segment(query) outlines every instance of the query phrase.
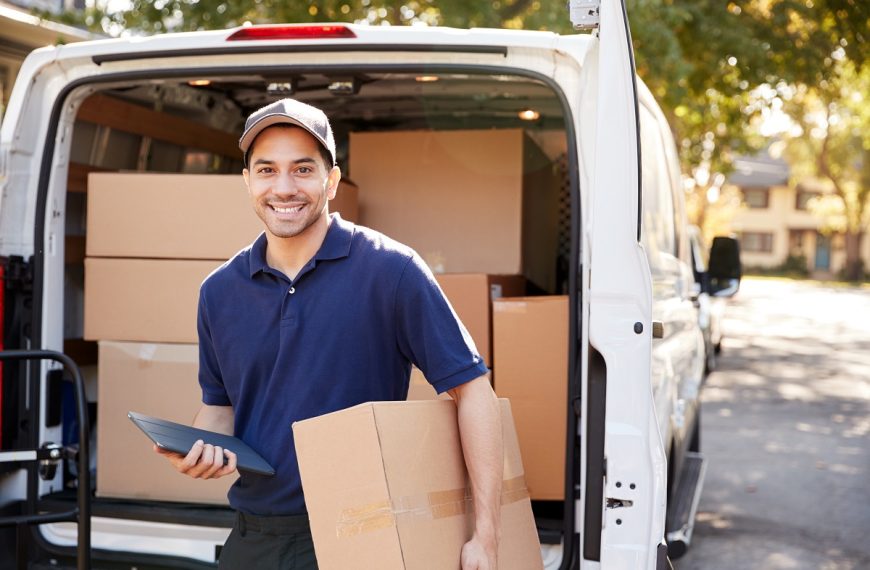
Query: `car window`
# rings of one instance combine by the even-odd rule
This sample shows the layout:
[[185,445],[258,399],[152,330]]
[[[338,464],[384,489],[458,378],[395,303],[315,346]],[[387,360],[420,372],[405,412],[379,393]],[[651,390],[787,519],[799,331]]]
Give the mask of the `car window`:
[[654,117],[645,107],[641,106],[640,113],[642,164],[642,216],[641,243],[644,245],[652,272],[663,271],[665,267],[671,265],[664,256],[673,260],[677,250],[673,190],[670,173],[668,169],[664,146],[658,130],[658,124]]

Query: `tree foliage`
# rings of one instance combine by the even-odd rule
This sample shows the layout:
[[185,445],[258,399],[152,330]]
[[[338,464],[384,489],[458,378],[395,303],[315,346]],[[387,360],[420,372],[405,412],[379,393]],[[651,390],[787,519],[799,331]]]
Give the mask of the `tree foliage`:
[[810,202],[809,208],[822,218],[827,231],[844,234],[846,244],[846,276],[851,279],[860,279],[863,271],[859,250],[862,237],[870,228],[870,68],[866,66],[859,68],[842,53],[836,53],[834,59],[836,63],[827,77],[815,85],[799,84],[788,97],[785,108],[795,122],[794,128],[783,135],[786,155],[792,165],[792,176],[797,184],[820,190],[821,194]]

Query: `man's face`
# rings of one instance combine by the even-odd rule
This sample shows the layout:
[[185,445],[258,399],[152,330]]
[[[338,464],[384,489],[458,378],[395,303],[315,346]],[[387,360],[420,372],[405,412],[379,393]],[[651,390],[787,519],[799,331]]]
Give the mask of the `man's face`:
[[303,128],[283,127],[268,127],[256,138],[249,157],[249,166],[243,173],[255,211],[272,235],[282,238],[295,237],[328,215],[327,202],[334,197],[340,175],[337,168],[328,168],[321,159],[318,141]]

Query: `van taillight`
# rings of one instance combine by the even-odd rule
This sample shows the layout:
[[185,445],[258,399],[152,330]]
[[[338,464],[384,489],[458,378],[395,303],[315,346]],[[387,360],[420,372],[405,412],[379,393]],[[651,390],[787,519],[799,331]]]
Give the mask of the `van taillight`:
[[244,27],[236,31],[227,37],[227,41],[257,40],[280,40],[305,39],[356,38],[354,32],[345,26],[341,25],[261,25]]

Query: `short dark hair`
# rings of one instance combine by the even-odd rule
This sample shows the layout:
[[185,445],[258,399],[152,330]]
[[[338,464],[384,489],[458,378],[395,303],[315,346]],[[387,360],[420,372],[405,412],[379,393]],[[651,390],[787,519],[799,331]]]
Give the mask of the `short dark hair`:
[[[268,127],[261,132],[252,140],[247,152],[244,155],[243,160],[245,168],[249,168],[249,161],[257,140],[261,134],[267,130],[274,128],[291,128],[302,129],[305,133],[307,131],[296,125],[283,123],[279,123]],[[328,149],[315,138],[321,159],[327,171],[330,171],[335,165],[332,161],[332,156]]]

